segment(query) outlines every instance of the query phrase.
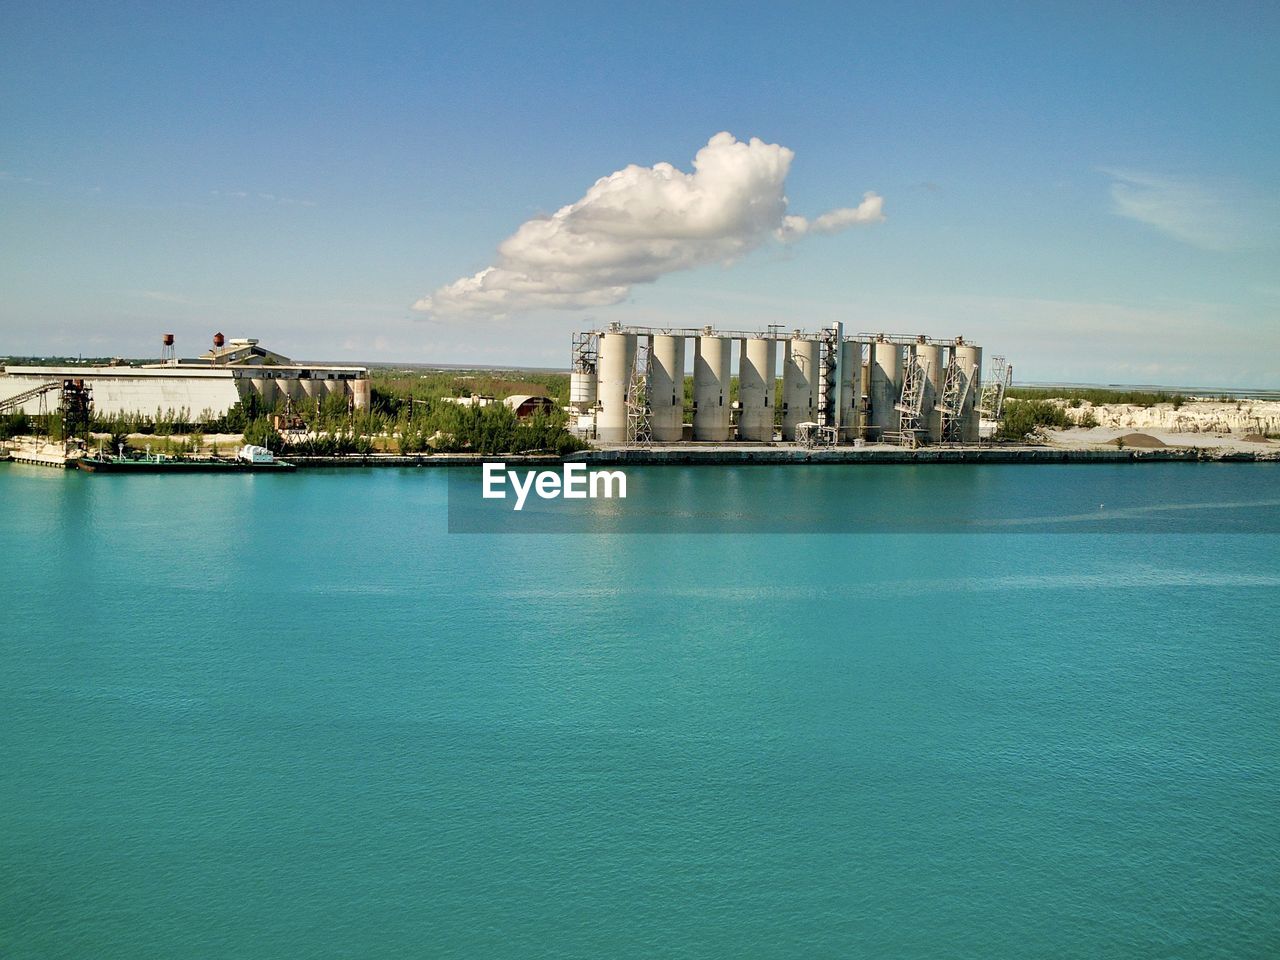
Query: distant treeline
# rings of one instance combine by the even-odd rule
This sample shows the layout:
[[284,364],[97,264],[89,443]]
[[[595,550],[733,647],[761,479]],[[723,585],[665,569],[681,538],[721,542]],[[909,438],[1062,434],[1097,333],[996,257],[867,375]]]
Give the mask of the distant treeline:
[[1059,400],[1076,401],[1072,406],[1079,406],[1080,402],[1086,401],[1092,404],[1126,404],[1148,407],[1163,403],[1173,404],[1175,408],[1180,407],[1187,399],[1181,394],[1162,391],[1143,391],[1097,388],[1068,388],[1012,387],[1007,392],[1008,397],[1023,400]]

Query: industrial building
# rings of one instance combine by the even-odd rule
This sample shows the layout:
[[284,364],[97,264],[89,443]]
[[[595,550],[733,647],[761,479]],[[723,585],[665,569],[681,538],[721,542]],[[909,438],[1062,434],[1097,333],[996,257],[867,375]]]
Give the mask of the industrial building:
[[[982,420],[998,421],[1013,369],[1001,358],[995,358],[984,383],[981,347],[960,337],[943,341],[920,335],[859,334],[847,337],[839,323],[815,332],[770,330],[753,332],[620,326],[574,334],[571,352],[570,408],[579,432],[606,444],[774,442],[832,445],[874,442],[907,445],[977,443]],[[685,377],[692,366],[691,421],[685,422]],[[737,400],[731,399],[736,357]]]
[[57,367],[7,366],[0,373],[0,402],[29,393],[22,402],[8,405],[29,414],[40,414],[56,406],[56,394],[67,377],[83,381],[90,391],[96,415],[177,415],[195,423],[206,422],[224,416],[235,404],[255,396],[266,410],[286,401],[317,400],[336,395],[346,397],[352,409],[364,409],[370,402],[370,385],[367,367],[300,364],[259,345],[258,339],[225,339],[221,333],[214,336],[211,349],[194,359],[177,359],[173,334],[162,336],[162,362],[135,367],[125,365]]
[[519,419],[528,419],[539,413],[546,413],[555,409],[555,402],[549,397],[537,395],[512,395],[499,400],[495,397],[474,394],[464,397],[442,397],[441,401],[464,407],[485,407],[500,403],[512,410]]

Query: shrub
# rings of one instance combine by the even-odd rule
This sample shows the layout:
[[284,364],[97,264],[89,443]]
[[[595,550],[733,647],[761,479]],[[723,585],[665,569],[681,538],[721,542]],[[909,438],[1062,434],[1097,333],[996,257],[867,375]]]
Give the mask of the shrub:
[[243,439],[245,443],[264,447],[274,451],[280,451],[284,445],[283,439],[272,425],[269,419],[263,417],[251,421],[243,432]]
[[997,435],[1001,439],[1022,440],[1039,433],[1044,426],[1063,428],[1073,425],[1065,411],[1058,405],[1046,400],[1008,400],[1005,406],[1004,416]]

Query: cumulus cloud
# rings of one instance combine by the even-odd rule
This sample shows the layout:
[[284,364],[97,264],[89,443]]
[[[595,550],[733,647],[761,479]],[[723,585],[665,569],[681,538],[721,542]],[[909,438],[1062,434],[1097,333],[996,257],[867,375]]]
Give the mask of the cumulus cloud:
[[549,216],[527,221],[499,245],[495,264],[438,289],[413,305],[416,310],[436,316],[501,315],[537,308],[581,309],[619,303],[634,285],[652,282],[666,274],[717,262],[732,262],[773,238],[788,243],[810,234],[832,234],[856,225],[883,221],[882,197],[867,192],[857,207],[832,210],[811,220],[788,214],[785,181],[795,152],[754,138],[743,143],[724,131],[713,136],[694,158],[692,174],[663,162],[650,167],[631,165],[597,181],[581,199]]

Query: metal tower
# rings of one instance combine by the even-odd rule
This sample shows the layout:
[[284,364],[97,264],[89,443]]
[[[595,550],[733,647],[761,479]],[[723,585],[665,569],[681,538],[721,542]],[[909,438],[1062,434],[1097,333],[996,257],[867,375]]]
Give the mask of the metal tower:
[[1006,393],[1012,382],[1012,368],[1003,356],[997,356],[992,359],[989,370],[989,379],[983,386],[978,412],[983,418],[998,422],[1002,416]]
[[87,436],[91,425],[92,411],[91,389],[83,379],[67,379],[62,382],[61,393],[61,403],[63,415],[63,437],[64,447],[70,444],[73,438]]
[[572,335],[571,346],[571,357],[570,370],[582,373],[596,374],[598,358],[598,332],[577,332]]
[[821,429],[836,427],[838,418],[837,404],[838,400],[839,363],[841,340],[836,330],[824,329],[821,333],[818,372],[818,390],[817,423]]
[[627,445],[634,447],[648,447],[652,445],[651,406],[649,392],[649,383],[651,360],[651,340],[647,337],[639,337],[637,344],[635,358],[626,398],[627,424]]
[[894,408],[901,413],[900,424],[900,441],[903,446],[914,448],[919,445],[919,433],[922,429],[921,416],[929,365],[928,361],[911,352],[908,356],[904,369],[902,394],[899,402]]
[[942,442],[947,443],[963,443],[963,421],[964,409],[973,382],[969,374],[959,363],[953,354],[948,363],[941,402],[937,405],[941,413],[942,429]]

